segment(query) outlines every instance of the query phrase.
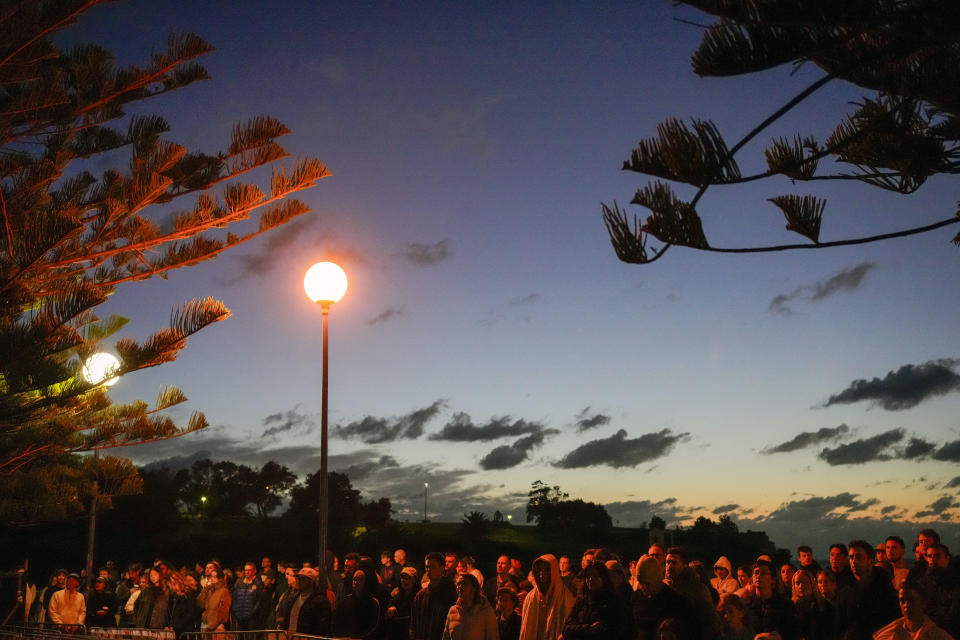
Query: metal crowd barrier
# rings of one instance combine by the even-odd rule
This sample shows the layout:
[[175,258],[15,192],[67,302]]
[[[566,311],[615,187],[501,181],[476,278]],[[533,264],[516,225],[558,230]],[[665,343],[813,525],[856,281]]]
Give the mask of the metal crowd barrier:
[[177,640],[338,640],[337,638],[326,636],[318,636],[299,633],[292,633],[282,630],[258,630],[242,631],[226,630],[220,631],[188,632],[181,634]]
[[89,629],[89,634],[99,639],[114,640],[177,640],[174,631],[170,630],[156,629],[132,628],[113,628],[93,627]]
[[87,629],[82,625],[63,625],[47,622],[45,623],[18,625],[8,625],[0,626],[0,639],[5,640],[59,640],[65,636],[73,638],[94,640],[94,637],[87,634]]

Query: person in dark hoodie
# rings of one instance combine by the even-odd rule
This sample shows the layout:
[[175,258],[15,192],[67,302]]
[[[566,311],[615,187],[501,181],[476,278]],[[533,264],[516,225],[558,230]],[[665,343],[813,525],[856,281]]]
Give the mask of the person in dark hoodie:
[[87,623],[89,627],[116,628],[116,614],[118,602],[115,593],[108,589],[107,579],[99,576],[94,583],[94,588],[87,599]]
[[344,636],[352,638],[369,638],[374,636],[380,628],[381,612],[380,604],[376,596],[378,584],[375,573],[368,574],[369,569],[359,568],[352,575],[352,592],[348,595],[338,604],[333,617],[333,635],[338,636]]

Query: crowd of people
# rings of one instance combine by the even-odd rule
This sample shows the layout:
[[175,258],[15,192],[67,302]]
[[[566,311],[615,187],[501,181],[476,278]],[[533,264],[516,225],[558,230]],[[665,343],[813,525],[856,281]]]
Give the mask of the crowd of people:
[[326,568],[306,562],[248,562],[235,572],[215,560],[179,569],[160,559],[147,568],[133,562],[121,576],[111,561],[100,570],[86,596],[80,592],[81,576],[62,570],[33,595],[27,611],[29,620],[64,625],[168,629],[174,632],[280,629],[309,635],[388,640],[786,640],[960,640],[960,567],[934,530],[924,529],[917,534],[913,562],[907,562],[905,541],[895,535],[874,546],[862,540],[830,545],[827,566],[819,566],[809,545],[797,548],[797,561],[775,565],[768,555],[737,568],[723,555],[710,566],[688,556],[686,549],[653,544],[641,558],[627,562],[610,549],[589,549],[581,556],[578,571],[567,556],[541,555],[525,570],[520,560],[505,555],[498,558],[492,572],[486,578],[470,556],[436,552],[425,555],[422,571],[408,562],[404,549],[382,552],[379,562],[355,552],[344,555],[342,563],[330,553]]

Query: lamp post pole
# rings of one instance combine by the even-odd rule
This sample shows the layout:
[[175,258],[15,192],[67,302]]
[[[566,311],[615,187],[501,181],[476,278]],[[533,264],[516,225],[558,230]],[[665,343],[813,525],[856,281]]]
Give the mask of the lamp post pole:
[[322,371],[321,394],[321,453],[319,513],[319,566],[321,570],[326,571],[326,557],[328,533],[328,366],[328,319],[331,302],[322,302]]
[[[86,361],[81,371],[83,378],[92,385],[112,386],[120,379],[114,374],[120,369],[120,361],[111,354],[100,352],[93,355]],[[93,573],[96,533],[96,516],[98,497],[100,487],[96,477],[93,482],[93,493],[88,520],[88,541],[85,561],[86,581],[84,586],[88,594],[93,588],[94,578]],[[94,460],[99,459],[99,449],[94,449]]]
[[426,523],[428,522],[427,511],[427,503],[428,483],[424,482],[424,515],[423,522]]
[[318,510],[318,566],[325,571],[328,533],[328,372],[329,368],[328,355],[328,318],[331,306],[342,298],[347,288],[347,278],[343,270],[332,262],[323,262],[312,265],[304,277],[304,288],[309,298],[321,306],[322,316],[322,369],[321,392],[321,444],[320,491]]

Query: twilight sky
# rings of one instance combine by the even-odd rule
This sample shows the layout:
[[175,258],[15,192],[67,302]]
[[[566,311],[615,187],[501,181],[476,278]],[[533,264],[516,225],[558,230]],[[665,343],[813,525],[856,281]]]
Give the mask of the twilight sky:
[[[828,542],[896,533],[912,538],[921,522],[945,532],[947,544],[960,544],[960,351],[956,343],[960,252],[948,242],[957,230],[853,248],[729,257],[675,248],[654,265],[630,266],[616,260],[600,216],[600,202],[627,204],[647,178],[619,170],[634,146],[668,116],[712,118],[730,144],[819,76],[814,68],[783,68],[736,79],[698,79],[688,65],[699,38],[705,17],[665,2],[531,3],[257,2],[136,0],[91,11],[62,41],[99,41],[127,64],[143,60],[174,31],[193,31],[219,49],[201,60],[214,78],[143,105],[171,121],[170,139],[206,152],[225,148],[232,124],[265,112],[294,130],[280,142],[296,157],[319,156],[334,174],[300,196],[314,212],[210,263],[121,289],[103,309],[132,319],[123,334],[140,339],[166,324],[172,306],[207,294],[224,300],[234,317],[197,335],[177,362],[127,377],[110,392],[116,401],[153,398],[162,384],[177,384],[191,400],[178,415],[202,409],[213,426],[203,433],[122,452],[138,462],[186,463],[206,456],[257,465],[274,458],[302,475],[319,467],[320,312],[303,294],[302,274],[315,261],[333,258],[348,272],[349,291],[331,312],[331,462],[370,497],[389,496],[400,520],[421,518],[423,482],[430,482],[430,518],[456,521],[467,511],[499,509],[522,521],[527,490],[538,479],[606,506],[619,525],[636,525],[657,514],[672,524],[728,512],[743,528],[766,529],[781,547],[810,542],[824,556]],[[946,218],[956,211],[956,190],[936,179],[910,197],[845,183],[792,184],[784,180],[710,190],[698,208],[715,247],[798,242],[767,197],[787,193],[828,195],[822,240],[885,232]],[[764,167],[762,150],[774,136],[812,135],[824,140],[861,91],[831,85],[737,156],[744,174]]]

